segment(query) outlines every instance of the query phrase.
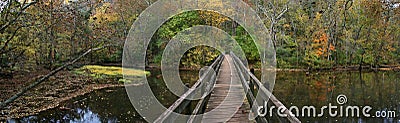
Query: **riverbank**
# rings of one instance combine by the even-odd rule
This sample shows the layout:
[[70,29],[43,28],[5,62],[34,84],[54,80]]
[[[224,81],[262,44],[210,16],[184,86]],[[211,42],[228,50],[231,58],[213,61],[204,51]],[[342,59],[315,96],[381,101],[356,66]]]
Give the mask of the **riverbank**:
[[[326,71],[324,72],[333,71],[400,71],[400,65],[382,65],[377,68],[375,68],[371,66],[343,66],[335,67],[317,68],[306,68],[308,69],[300,68],[276,68],[276,71],[279,72],[313,72],[318,71],[316,72],[321,72]],[[145,68],[148,70],[158,70],[162,68],[158,66],[157,66],[150,66]],[[198,70],[201,68],[179,68],[179,70],[189,71]],[[260,70],[260,68],[255,68],[255,70]]]
[[321,68],[317,68],[299,69],[282,69],[278,68],[277,71],[297,72],[305,72],[322,71],[400,71],[400,65],[382,65],[377,68],[370,66],[345,66],[333,67]]
[[[116,78],[102,78],[90,77],[86,75],[81,74],[77,74],[72,71],[63,70],[51,77],[45,82],[41,84],[37,87],[29,91],[20,98],[15,101],[11,103],[4,109],[0,109],[0,122],[5,120],[9,118],[20,118],[26,116],[34,115],[46,110],[56,108],[63,102],[72,99],[72,98],[90,93],[96,90],[115,87],[122,87],[125,85]],[[15,73],[14,78],[0,78],[0,96],[3,101],[7,99],[20,90],[28,85],[36,79],[42,77],[39,75],[44,75],[50,71],[43,69],[39,69],[35,71],[31,71],[21,72]],[[355,71],[360,70],[355,66],[353,67],[341,67],[325,69],[277,69],[278,72],[294,72],[325,71]],[[400,71],[400,66],[387,66],[375,69],[370,67],[364,66],[362,70],[365,71]],[[184,68],[180,70],[198,70],[196,69],[192,69]],[[159,67],[150,67],[148,69],[156,69]]]
[[[32,115],[37,114],[42,111],[58,107],[60,103],[71,99],[78,96],[84,95],[93,91],[96,90],[115,87],[121,87],[125,85],[112,78],[100,78],[102,79],[75,74],[70,71],[66,71],[61,71],[55,75],[51,77],[45,82],[33,89],[24,94],[23,96],[11,103],[5,108],[0,110],[0,121],[6,120],[10,118],[19,118]],[[2,101],[6,100],[18,91],[32,82],[48,71],[41,69],[37,71],[24,74],[21,73],[21,76],[16,76],[11,79],[1,79],[1,96]]]
[[[305,72],[310,71],[308,72],[317,71],[361,71],[400,71],[400,65],[380,65],[377,67],[376,67],[369,65],[365,65],[361,66],[357,65],[352,65],[348,66],[340,66],[330,67],[310,68],[279,68],[275,69],[278,71],[289,72]],[[146,65],[146,70],[158,70],[162,68],[159,65],[155,64],[151,64],[147,66]],[[181,70],[190,71],[194,70],[198,70],[201,68],[183,67],[182,67],[178,69]],[[98,65],[109,66],[123,66],[119,63],[109,63],[105,64],[100,64]],[[259,68],[255,67],[255,70],[260,70]],[[255,65],[251,65],[249,66],[253,66]]]

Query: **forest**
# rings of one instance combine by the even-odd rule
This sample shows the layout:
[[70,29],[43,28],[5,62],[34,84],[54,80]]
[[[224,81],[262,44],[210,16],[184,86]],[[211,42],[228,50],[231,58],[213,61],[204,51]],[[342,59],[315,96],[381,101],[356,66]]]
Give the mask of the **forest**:
[[[94,90],[116,87],[123,87],[129,81],[122,76],[122,62],[124,51],[124,46],[132,26],[135,21],[145,9],[154,4],[158,0],[0,0],[0,120],[30,116],[39,112],[54,108],[65,111],[69,106],[58,105],[79,96],[87,94]],[[336,86],[335,81],[340,81],[338,86],[352,84],[351,80],[370,83],[385,81],[385,72],[381,77],[378,71],[363,74],[360,70],[395,70],[386,74],[386,79],[393,80],[387,87],[396,87],[397,89],[385,89],[368,92],[372,95],[376,92],[384,92],[389,96],[397,93],[398,70],[400,70],[400,1],[396,0],[242,0],[258,14],[268,31],[268,35],[276,53],[277,68],[290,71],[300,70],[302,72],[278,74],[277,89],[296,91],[299,82],[303,82],[301,90],[305,91],[316,90],[308,95],[319,102],[323,102],[327,97],[327,92],[331,93]],[[155,32],[147,48],[146,57],[146,71],[132,69],[127,71],[135,76],[146,75],[152,82],[152,86],[158,88],[159,96],[166,99],[164,103],[176,97],[165,93],[167,89],[163,86],[162,77],[159,70],[161,65],[164,50],[168,45],[169,41],[181,32],[189,28],[200,25],[212,26],[223,30],[235,39],[245,54],[250,67],[257,69],[261,67],[260,58],[257,47],[251,36],[243,26],[226,16],[213,11],[196,10],[183,12],[171,17]],[[196,46],[187,51],[180,60],[181,70],[186,70],[182,78],[195,82],[198,78],[198,70],[206,65],[210,65],[219,54],[214,48],[207,46]],[[225,0],[213,0],[216,6],[224,6]],[[284,97],[289,97],[294,94],[283,91],[276,91]],[[334,72],[348,70],[349,74],[345,73],[339,74]],[[359,74],[349,72],[359,70]],[[379,85],[369,84],[379,89]],[[287,79],[291,79],[289,84],[285,83]],[[322,69],[329,73],[321,73]]]
[[[243,0],[255,10],[263,20],[267,28],[277,54],[277,68],[328,68],[358,66],[367,66],[373,68],[398,65],[400,61],[400,13],[398,1],[362,0],[324,0],[320,1],[314,0],[273,0],[269,1],[257,0]],[[90,49],[105,46],[102,50],[96,51],[79,61],[82,64],[120,63],[125,39],[132,24],[140,13],[155,1],[147,0],[103,0],[96,1],[90,0],[84,1],[72,0],[58,1],[44,0],[40,1],[28,0],[15,1],[11,0],[2,1],[1,6],[0,27],[0,66],[2,75],[6,75],[15,71],[34,70],[38,68],[53,69],[64,64]],[[157,66],[161,63],[162,52],[169,40],[180,31],[195,25],[210,25],[224,30],[234,37],[246,54],[248,61],[257,67],[258,55],[255,45],[251,38],[241,26],[225,16],[211,11],[191,11],[176,15],[162,26],[153,37],[147,53],[147,64]],[[202,47],[196,47],[186,53],[192,57],[184,57],[181,62],[184,67],[197,68],[202,64],[212,61],[215,57],[212,48]]]

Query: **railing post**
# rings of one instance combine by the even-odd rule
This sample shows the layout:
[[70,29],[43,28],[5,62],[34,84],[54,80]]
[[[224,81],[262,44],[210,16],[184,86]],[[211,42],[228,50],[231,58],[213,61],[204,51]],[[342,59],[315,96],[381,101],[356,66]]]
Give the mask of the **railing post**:
[[[215,81],[209,81],[211,80],[215,80],[209,77],[210,73],[209,69],[204,73],[207,75],[202,75],[198,81],[191,87],[189,87],[189,83],[185,83],[185,84],[188,88],[185,89],[185,93],[175,101],[175,103],[171,106],[156,119],[155,122],[159,123],[166,122],[173,122],[178,117],[175,115],[172,117],[170,117],[173,112],[181,113],[182,111],[186,111],[189,113],[196,114],[200,114],[204,112],[205,111],[205,107],[209,98],[208,94],[206,99],[201,99],[194,109],[192,104],[190,103],[193,103],[193,101],[187,99],[187,97],[192,97],[199,93],[199,91],[204,91],[200,94],[202,94],[207,90],[201,90],[203,89],[207,89],[207,87],[209,83],[204,83],[204,81],[212,82],[210,83],[214,84]],[[218,71],[221,63],[224,58],[221,54],[213,63],[211,66],[214,70]],[[188,121],[194,121],[196,117],[193,117],[196,115],[192,115],[189,119]],[[195,89],[197,88],[202,88],[199,90]],[[208,90],[206,91],[210,91],[212,90]]]
[[[189,101],[189,103],[187,107],[186,106],[186,111],[190,113],[191,111],[192,113],[191,103],[192,101],[185,99],[185,101]],[[190,88],[190,84],[189,83],[185,83],[185,86],[188,88]],[[185,90],[188,91],[188,89]]]
[[[250,79],[249,82],[250,89],[252,94],[254,95],[255,92],[254,81],[253,79]],[[252,69],[251,67],[250,71],[254,76],[255,71],[253,67]]]
[[203,80],[202,79],[202,83],[200,87],[201,88],[200,91],[200,95],[198,96],[202,97],[203,97],[203,96],[205,93],[205,91],[208,85],[207,86],[208,82],[207,80],[209,80],[207,76],[207,79]]

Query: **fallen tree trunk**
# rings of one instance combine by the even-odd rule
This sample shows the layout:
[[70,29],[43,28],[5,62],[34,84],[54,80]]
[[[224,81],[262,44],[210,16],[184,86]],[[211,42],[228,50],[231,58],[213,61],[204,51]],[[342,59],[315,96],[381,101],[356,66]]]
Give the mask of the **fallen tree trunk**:
[[68,62],[62,66],[55,69],[39,79],[35,82],[24,88],[19,92],[10,98],[5,101],[0,103],[0,109],[4,108],[6,105],[14,101],[24,94],[25,93],[31,89],[35,87],[40,84],[46,80],[50,77],[62,70],[68,66],[73,64],[83,57],[90,53],[94,51],[97,51],[114,45],[107,45],[105,46],[104,46],[87,50],[87,51],[71,61]]

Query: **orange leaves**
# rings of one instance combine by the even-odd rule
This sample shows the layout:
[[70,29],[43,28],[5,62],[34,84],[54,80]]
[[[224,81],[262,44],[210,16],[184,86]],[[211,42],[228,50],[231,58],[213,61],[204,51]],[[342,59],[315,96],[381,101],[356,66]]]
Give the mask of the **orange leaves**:
[[325,32],[322,32],[322,35],[321,32],[317,32],[316,36],[315,34],[316,38],[314,39],[314,43],[327,43],[328,41],[328,37]]
[[314,52],[318,57],[325,56],[329,55],[328,54],[328,50],[333,51],[335,50],[335,46],[334,46],[328,42],[328,37],[326,33],[321,31],[320,31],[315,34],[312,46],[313,49],[315,49]]
[[311,99],[321,101],[323,101],[327,99],[326,94],[328,92],[332,92],[335,88],[335,86],[330,83],[333,83],[328,80],[321,79],[319,80],[311,80],[314,82],[311,82],[311,88],[309,89],[314,90],[310,94]]
[[335,51],[336,47],[335,49],[335,45],[334,47],[331,43],[329,49],[329,50],[334,51]]
[[328,41],[328,35],[327,37],[326,33],[322,32],[324,33],[319,37],[319,41],[324,42],[322,43],[327,43]]
[[323,51],[322,47],[321,49],[320,47],[316,52],[317,56],[320,56],[324,54]]

